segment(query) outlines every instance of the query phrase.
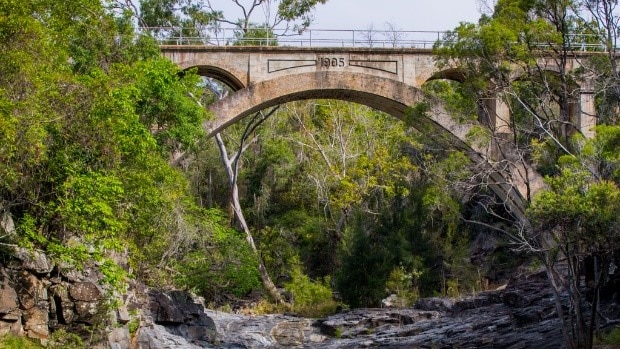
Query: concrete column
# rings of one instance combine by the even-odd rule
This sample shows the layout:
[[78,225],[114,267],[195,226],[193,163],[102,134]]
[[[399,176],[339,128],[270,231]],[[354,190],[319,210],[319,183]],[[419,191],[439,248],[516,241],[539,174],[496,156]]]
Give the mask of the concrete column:
[[511,147],[505,147],[506,143],[511,141],[513,134],[511,127],[511,115],[509,105],[496,95],[485,99],[480,103],[480,111],[479,120],[482,124],[487,125],[492,132],[494,137],[490,145],[490,153],[491,158],[497,161],[507,160],[515,154],[507,154],[505,150]]
[[495,101],[494,129],[494,134],[512,134],[511,125],[511,118],[510,109],[507,103],[505,103],[501,98],[496,98]]
[[501,98],[497,97],[486,98],[481,104],[482,109],[479,118],[480,122],[487,125],[493,132],[495,135],[502,134],[512,134],[511,125],[511,115],[509,106]]
[[576,126],[582,133],[586,138],[592,138],[595,136],[595,132],[594,127],[596,126],[597,122],[596,112],[594,98],[594,93],[589,91],[580,91],[580,105],[579,112],[575,120]]

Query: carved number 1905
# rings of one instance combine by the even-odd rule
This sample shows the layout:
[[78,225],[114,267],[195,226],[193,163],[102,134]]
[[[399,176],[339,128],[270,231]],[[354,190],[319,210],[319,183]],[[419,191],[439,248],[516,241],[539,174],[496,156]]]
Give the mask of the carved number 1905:
[[323,57],[319,59],[319,65],[322,67],[327,67],[325,68],[334,67],[344,67],[345,65],[345,59],[342,57],[338,58],[334,57]]

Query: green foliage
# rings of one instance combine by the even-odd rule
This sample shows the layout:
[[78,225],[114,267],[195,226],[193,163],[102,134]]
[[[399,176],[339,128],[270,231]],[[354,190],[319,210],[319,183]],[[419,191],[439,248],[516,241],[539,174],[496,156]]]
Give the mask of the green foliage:
[[131,336],[132,335],[133,336],[137,331],[140,327],[141,324],[139,319],[137,318],[132,318],[127,324],[128,330]]
[[176,11],[177,6],[181,4],[181,0],[140,0],[140,16],[142,21],[149,27],[168,27],[180,25],[180,19]]
[[190,245],[196,236],[183,236],[189,230],[206,232],[219,226],[197,223],[209,217],[195,208],[187,181],[179,170],[172,168],[168,162],[171,151],[189,151],[203,134],[202,123],[206,115],[203,109],[192,96],[201,94],[199,77],[192,71],[184,72],[160,55],[158,48],[152,39],[134,34],[128,13],[109,12],[100,1],[62,1],[4,1],[0,6],[5,15],[0,20],[0,206],[7,209],[16,222],[18,234],[9,242],[46,252],[65,268],[80,268],[87,262],[97,262],[111,290],[124,288],[128,273],[109,259],[111,251],[131,254],[128,263],[136,274],[148,281],[159,267],[166,268],[176,257],[175,240]]
[[[292,224],[285,222],[278,222],[278,228],[266,227],[258,231],[254,234],[263,257],[263,262],[271,275],[280,276],[285,276],[290,274],[293,263],[298,257],[299,250],[301,249],[298,229],[304,229],[304,221],[300,220]],[[291,212],[282,216],[282,220],[292,217],[303,218],[307,216],[296,212]]]
[[385,287],[387,294],[395,294],[400,302],[397,307],[408,307],[415,303],[415,302],[420,296],[418,287],[419,279],[423,272],[414,269],[408,272],[402,265],[392,269],[388,277]]
[[220,226],[222,218],[217,210],[212,210],[204,213],[213,223],[212,234],[205,236],[195,236],[191,243],[172,265],[176,272],[175,279],[176,284],[182,287],[188,288],[200,295],[212,300],[219,301],[221,297],[230,294],[241,297],[253,290],[260,288],[257,259],[242,235],[232,229]]
[[[84,236],[87,241],[92,241],[96,235],[115,237],[125,229],[124,217],[118,215],[119,211],[118,205],[121,203],[124,193],[121,180],[115,176],[106,175],[95,172],[85,173],[85,174],[72,176],[66,179],[62,185],[61,192],[65,194],[60,198],[54,214],[64,222],[66,229]],[[117,246],[105,246],[109,248],[119,247]]]
[[444,103],[446,110],[450,112],[454,117],[458,117],[457,121],[462,122],[476,120],[478,112],[474,97],[473,99],[470,91],[466,91],[467,85],[465,84],[450,80],[433,80],[423,84],[423,90],[428,93],[441,99]]
[[370,233],[364,226],[363,220],[357,218],[355,227],[347,235],[343,245],[340,258],[342,262],[335,278],[336,286],[345,304],[353,308],[374,306],[378,308],[381,299],[385,297],[385,285],[392,267],[398,263],[393,257],[398,253],[391,253],[388,246],[393,246],[399,250],[404,248],[401,240],[393,245],[384,240],[379,233]]
[[562,167],[558,176],[546,178],[550,188],[540,193],[535,199],[529,211],[532,218],[545,231],[556,229],[561,234],[556,237],[562,242],[569,242],[578,250],[572,251],[579,255],[592,253],[596,249],[608,249],[614,247],[619,236],[617,211],[620,207],[620,190],[615,183],[604,181],[592,182],[590,173],[572,160],[567,158],[569,163]]
[[337,327],[334,332],[333,336],[335,337],[333,338],[338,338],[336,339],[342,338],[343,332],[342,328],[338,327]]
[[250,25],[249,27],[235,32],[236,41],[232,44],[235,46],[278,46],[278,40],[273,31],[273,30],[265,26],[255,25]]
[[492,139],[493,135],[489,128],[484,126],[476,125],[471,127],[470,131],[467,133],[466,138],[467,142],[475,148],[480,148],[484,149],[484,147],[489,145]]
[[590,154],[586,154],[599,161],[599,170],[602,177],[620,185],[620,126],[616,125],[601,125],[596,127],[596,137],[589,148],[586,144],[586,150],[591,150]]
[[24,337],[19,337],[12,335],[5,335],[0,337],[0,349],[40,349],[44,348],[44,347]]
[[71,333],[67,332],[63,329],[55,331],[51,334],[47,348],[54,349],[81,349],[87,347],[83,341],[78,335]]
[[327,0],[312,0],[308,1],[290,0],[282,0],[278,7],[278,11],[281,17],[288,20],[291,20],[299,18],[303,18],[305,22],[309,22],[310,18],[310,13],[317,4],[323,4],[327,2]]
[[428,112],[430,111],[430,105],[424,102],[420,102],[413,106],[409,107],[406,113],[406,123],[412,126],[416,125],[417,128],[420,124],[420,120],[429,118]]
[[135,112],[140,118],[141,123],[150,126],[159,145],[168,151],[174,150],[179,143],[184,150],[195,143],[204,133],[201,124],[205,117],[205,113],[201,106],[193,99],[188,96],[201,96],[200,77],[192,72],[185,72],[181,75],[178,67],[169,60],[161,59],[153,59],[136,63],[128,73],[136,77],[133,99],[137,102]]
[[609,331],[601,336],[601,338],[596,341],[597,344],[602,345],[620,345],[620,327],[615,327],[610,331]]
[[125,291],[125,288],[129,279],[130,274],[124,269],[112,260],[108,258],[104,258],[98,261],[100,264],[99,269],[102,274],[102,282],[105,284],[110,286],[114,291],[121,292]]
[[296,263],[291,272],[291,281],[285,284],[285,288],[292,296],[292,311],[300,315],[308,317],[323,317],[335,313],[339,305],[334,301],[332,291],[330,285],[330,278],[327,277],[322,280],[312,281],[308,276],[304,274],[300,265]]

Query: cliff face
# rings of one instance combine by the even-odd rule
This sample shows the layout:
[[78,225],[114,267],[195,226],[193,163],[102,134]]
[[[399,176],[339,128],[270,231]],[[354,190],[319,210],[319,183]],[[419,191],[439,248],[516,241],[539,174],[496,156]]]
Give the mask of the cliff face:
[[43,253],[16,248],[13,259],[5,265],[0,264],[0,336],[10,333],[19,336],[26,336],[46,344],[52,331],[63,329],[71,333],[81,334],[94,325],[108,325],[128,322],[128,316],[122,305],[113,311],[110,310],[108,297],[100,285],[101,275],[95,265],[78,270],[74,268],[66,269],[52,263]]

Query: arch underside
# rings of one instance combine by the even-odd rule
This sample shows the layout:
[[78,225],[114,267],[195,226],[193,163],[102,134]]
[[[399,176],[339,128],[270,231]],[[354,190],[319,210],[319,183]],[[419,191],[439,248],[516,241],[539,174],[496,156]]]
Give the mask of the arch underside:
[[[293,101],[312,99],[335,99],[362,104],[386,113],[406,122],[411,126],[430,136],[435,140],[467,154],[472,161],[489,169],[489,186],[505,203],[515,216],[524,220],[525,202],[523,198],[527,195],[521,185],[513,183],[515,179],[509,179],[493,169],[491,162],[487,159],[490,149],[488,144],[472,144],[466,140],[475,123],[466,124],[456,121],[454,117],[444,109],[440,101],[427,95],[417,88],[389,79],[368,75],[339,72],[320,71],[320,72],[291,75],[265,81],[246,87],[211,105],[209,109],[214,113],[216,119],[205,122],[204,126],[210,136],[245,117],[266,108]],[[424,103],[424,108],[417,108],[425,112],[413,112],[413,107]]]
[[199,75],[215,79],[220,81],[230,88],[232,91],[236,91],[240,90],[244,88],[244,84],[233,74],[223,69],[217,67],[205,65],[195,66]]

